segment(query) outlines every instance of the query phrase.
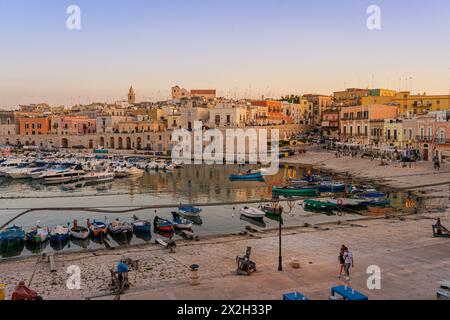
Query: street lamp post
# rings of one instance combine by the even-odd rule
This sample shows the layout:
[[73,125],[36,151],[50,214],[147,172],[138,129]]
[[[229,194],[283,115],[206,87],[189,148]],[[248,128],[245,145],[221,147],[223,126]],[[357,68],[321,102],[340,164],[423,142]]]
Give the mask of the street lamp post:
[[282,240],[281,236],[282,226],[282,216],[283,208],[280,206],[276,209],[279,216],[279,250],[278,267],[278,271],[283,271],[282,262]]

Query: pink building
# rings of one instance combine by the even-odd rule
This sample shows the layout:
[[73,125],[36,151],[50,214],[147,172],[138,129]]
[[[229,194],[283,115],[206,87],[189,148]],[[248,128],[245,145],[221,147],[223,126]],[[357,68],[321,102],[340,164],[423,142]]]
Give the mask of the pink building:
[[417,118],[417,135],[416,139],[418,147],[421,152],[423,160],[427,161],[432,159],[435,155],[441,159],[450,158],[450,116],[444,111],[439,112],[432,112],[425,116]]
[[92,119],[85,116],[54,116],[52,122],[52,132],[58,134],[66,135],[87,134],[92,134],[96,133],[96,119]]

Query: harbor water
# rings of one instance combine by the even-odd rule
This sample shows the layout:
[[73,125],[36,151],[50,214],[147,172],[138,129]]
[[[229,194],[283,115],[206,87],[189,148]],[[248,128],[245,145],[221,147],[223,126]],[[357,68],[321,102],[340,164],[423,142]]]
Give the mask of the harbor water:
[[[193,233],[198,236],[236,233],[244,230],[249,225],[263,229],[276,227],[279,222],[265,218],[259,222],[240,217],[239,211],[244,205],[227,205],[222,203],[271,200],[273,186],[286,184],[289,178],[301,177],[306,173],[318,173],[311,169],[294,166],[282,166],[275,176],[266,176],[263,181],[229,181],[230,173],[244,172],[253,167],[232,165],[200,166],[188,165],[172,172],[156,171],[146,172],[143,176],[119,179],[105,184],[88,185],[74,190],[67,191],[59,185],[46,186],[35,180],[14,180],[0,177],[0,225],[28,209],[37,207],[39,211],[33,211],[17,219],[12,223],[27,229],[38,224],[51,228],[58,225],[66,225],[76,219],[80,225],[85,225],[86,219],[110,222],[117,218],[121,220],[131,222],[134,214],[142,219],[153,220],[155,216],[171,219],[171,212],[176,210],[179,204],[199,203],[209,205],[202,207],[201,219],[195,222]],[[293,203],[291,208],[285,207],[284,226],[293,226],[337,220],[358,218],[359,214],[346,213],[345,217],[339,216],[329,216],[305,211],[298,203]],[[45,244],[40,248],[25,247],[1,252],[1,258],[44,253],[56,250],[77,250],[103,248],[105,244],[87,241],[73,241],[60,246]],[[130,239],[112,239],[108,242],[113,246],[123,246],[147,242],[161,236],[154,234],[152,229],[152,239],[143,237],[134,237]],[[406,193],[383,191],[387,193],[392,206],[403,210],[410,196]],[[143,206],[166,206],[173,204],[173,208],[151,209],[122,213],[116,212]],[[75,207],[102,209],[106,212],[98,213],[81,210],[71,210]],[[333,177],[349,184],[353,181]],[[55,212],[44,208],[60,208]],[[216,206],[210,204],[221,203]]]

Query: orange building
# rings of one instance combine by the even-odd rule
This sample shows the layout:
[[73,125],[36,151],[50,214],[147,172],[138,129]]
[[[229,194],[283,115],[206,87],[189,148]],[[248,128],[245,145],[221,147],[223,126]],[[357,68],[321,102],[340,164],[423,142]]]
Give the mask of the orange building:
[[19,135],[42,135],[51,133],[51,119],[47,117],[21,117],[18,119],[19,125]]
[[252,106],[263,107],[267,107],[268,109],[268,120],[269,124],[281,124],[283,121],[283,115],[282,111],[283,103],[280,101],[264,100],[261,100],[257,101],[252,101],[251,104]]

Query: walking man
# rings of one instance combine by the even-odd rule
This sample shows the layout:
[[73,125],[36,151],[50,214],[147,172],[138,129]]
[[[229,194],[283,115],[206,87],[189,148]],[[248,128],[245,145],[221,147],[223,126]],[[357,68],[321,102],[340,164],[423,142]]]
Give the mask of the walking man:
[[346,276],[346,281],[349,281],[350,279],[350,267],[354,267],[354,263],[353,256],[352,252],[346,247],[345,246],[344,257],[344,269]]

